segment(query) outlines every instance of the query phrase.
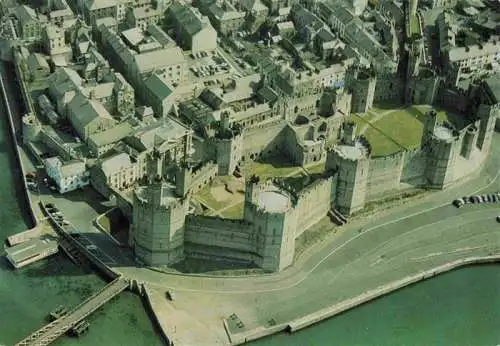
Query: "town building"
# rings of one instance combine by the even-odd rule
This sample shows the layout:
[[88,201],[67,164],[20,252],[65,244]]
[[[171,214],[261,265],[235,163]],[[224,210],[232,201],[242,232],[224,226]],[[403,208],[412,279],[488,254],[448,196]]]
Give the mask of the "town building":
[[60,194],[63,194],[86,186],[90,184],[89,173],[86,168],[84,162],[78,161],[63,162],[57,157],[45,159],[45,167],[47,174],[55,183]]
[[198,10],[186,4],[175,2],[167,9],[167,30],[173,30],[174,36],[180,47],[193,53],[205,51],[206,52],[214,51],[217,47],[217,32],[210,23],[208,17],[202,16]]

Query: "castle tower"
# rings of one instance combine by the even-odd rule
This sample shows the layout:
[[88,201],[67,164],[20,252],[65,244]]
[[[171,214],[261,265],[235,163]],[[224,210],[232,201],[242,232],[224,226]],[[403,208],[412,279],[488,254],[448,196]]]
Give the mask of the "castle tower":
[[365,113],[372,107],[373,103],[377,79],[373,70],[372,69],[360,68],[349,68],[346,78],[347,80],[347,88],[352,92],[351,107],[351,112],[356,113]]
[[160,181],[163,177],[163,163],[164,155],[155,148],[152,152],[148,155],[146,165],[148,180],[150,183],[154,181]]
[[481,103],[477,109],[476,115],[480,120],[478,137],[477,142],[477,147],[481,150],[489,150],[490,148],[496,120],[500,114],[500,109],[496,108],[495,105],[489,105]]
[[406,102],[409,104],[434,104],[438,91],[439,87],[440,77],[435,74],[435,72],[428,68],[424,68],[419,70],[418,76],[409,80],[407,89],[406,98]]
[[28,143],[36,140],[38,137],[41,130],[41,125],[37,118],[32,114],[29,114],[22,117],[22,129],[23,143]]
[[133,248],[136,258],[147,265],[170,265],[180,261],[184,258],[184,225],[189,206],[189,198],[177,198],[175,188],[167,183],[155,182],[152,184],[138,189],[134,192],[133,201],[133,215],[131,229],[131,235],[129,239],[129,245]]
[[256,264],[268,271],[279,271],[291,265],[293,261],[295,245],[296,223],[297,223],[295,210],[292,204],[292,197],[284,190],[270,182],[261,183],[256,179],[249,179],[246,186],[244,220],[252,224],[254,229],[255,239],[254,243],[255,251],[259,256]]
[[359,141],[349,145],[343,144],[335,146],[327,152],[327,159],[325,167],[326,171],[332,171],[337,172],[336,190],[332,196],[332,203],[335,208],[345,215],[349,215],[363,208],[365,203],[367,185],[369,170],[369,149]]
[[461,150],[460,155],[467,159],[470,159],[471,155],[476,144],[477,137],[478,131],[477,132],[477,127],[473,125],[469,126],[468,126],[463,137]]
[[425,146],[425,150],[427,159],[425,171],[425,176],[428,181],[430,187],[443,189],[453,182],[455,174],[454,174],[456,159],[460,150],[460,142],[457,137],[456,131],[453,130],[450,125],[444,124],[435,126],[432,135],[428,140],[428,145]]
[[355,140],[357,125],[353,122],[347,122],[349,123],[344,123],[343,128],[343,132],[342,143],[346,145],[351,146],[355,145]]
[[421,144],[422,148],[426,147],[430,140],[434,135],[434,129],[436,128],[438,120],[437,115],[437,114],[434,110],[430,110],[430,111],[426,113],[423,132]]
[[185,162],[177,165],[175,173],[175,189],[177,197],[184,197],[188,194],[191,183],[192,168],[189,163]]
[[241,159],[243,151],[243,136],[241,128],[237,125],[230,127],[229,119],[230,117],[229,113],[225,112],[221,116],[221,122],[219,130],[216,135],[217,160],[218,170],[218,175],[231,175]]

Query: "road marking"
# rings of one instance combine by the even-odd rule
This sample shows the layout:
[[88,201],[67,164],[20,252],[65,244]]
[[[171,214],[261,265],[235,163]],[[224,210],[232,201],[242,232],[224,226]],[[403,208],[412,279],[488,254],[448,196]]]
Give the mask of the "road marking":
[[[335,248],[313,266],[311,269],[304,273],[302,278],[295,282],[289,285],[275,288],[258,290],[212,290],[208,289],[204,290],[200,289],[191,289],[172,286],[167,286],[171,288],[182,291],[197,292],[213,292],[231,294],[268,292],[272,292],[290,289],[300,284],[307,279],[312,272],[313,272],[329,258],[335,253],[353,241],[365,235],[378,229],[410,218],[416,216],[438,209],[444,206],[449,206],[450,202],[446,202],[439,205],[422,210],[378,225],[369,228],[347,240]],[[500,175],[500,169],[498,169],[493,179],[485,185],[470,194],[473,195],[489,187],[494,184]],[[167,287],[164,285],[154,283],[153,286],[162,287]],[[218,280],[222,278],[204,278],[202,279],[214,280]],[[419,227],[425,227],[432,224],[426,224]],[[438,222],[444,221],[449,219],[439,220]]]

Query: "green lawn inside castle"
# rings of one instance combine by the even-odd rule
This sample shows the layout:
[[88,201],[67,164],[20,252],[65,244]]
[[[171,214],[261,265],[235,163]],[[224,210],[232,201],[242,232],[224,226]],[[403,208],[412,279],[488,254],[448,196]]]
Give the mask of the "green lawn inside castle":
[[[420,148],[423,133],[425,114],[434,107],[426,105],[417,105],[409,107],[393,104],[388,105],[384,104],[376,105],[363,115],[356,114],[352,114],[348,120],[356,124],[356,135],[364,135],[370,144],[372,149],[372,157],[381,157],[390,155],[403,150],[414,150]],[[454,123],[456,122],[455,117],[443,110],[434,108],[437,114],[438,122],[447,121]]]
[[275,156],[253,162],[243,169],[243,176],[238,178],[234,176],[220,176],[215,178],[212,183],[207,185],[196,194],[193,198],[199,203],[201,213],[205,215],[216,216],[220,216],[225,218],[238,219],[243,218],[243,210],[245,182],[245,177],[249,177],[253,175],[259,176],[263,179],[268,179],[276,177],[281,178],[288,186],[292,186],[295,190],[299,191],[311,183],[323,173],[325,165],[324,161],[303,167],[292,164],[287,160],[282,157]]

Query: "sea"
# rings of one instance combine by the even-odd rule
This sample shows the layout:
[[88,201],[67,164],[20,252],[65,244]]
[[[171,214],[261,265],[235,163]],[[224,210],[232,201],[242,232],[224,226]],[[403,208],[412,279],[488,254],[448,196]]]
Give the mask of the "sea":
[[[403,289],[294,334],[280,334],[251,343],[252,346],[367,345],[479,345],[491,346],[500,345],[500,265],[482,265],[460,269]],[[93,273],[84,272],[63,256],[59,254],[19,270],[13,270],[3,256],[0,257],[0,345],[13,345],[46,323],[47,314],[59,306],[73,307],[106,283]],[[140,298],[126,291],[89,317],[90,328],[88,333],[77,339],[62,337],[53,345],[68,346],[72,345],[91,346],[149,346],[162,345],[162,341],[144,307]],[[23,231],[28,227],[20,182],[21,176],[15,163],[5,117],[0,113],[0,238],[4,239],[10,235]]]

